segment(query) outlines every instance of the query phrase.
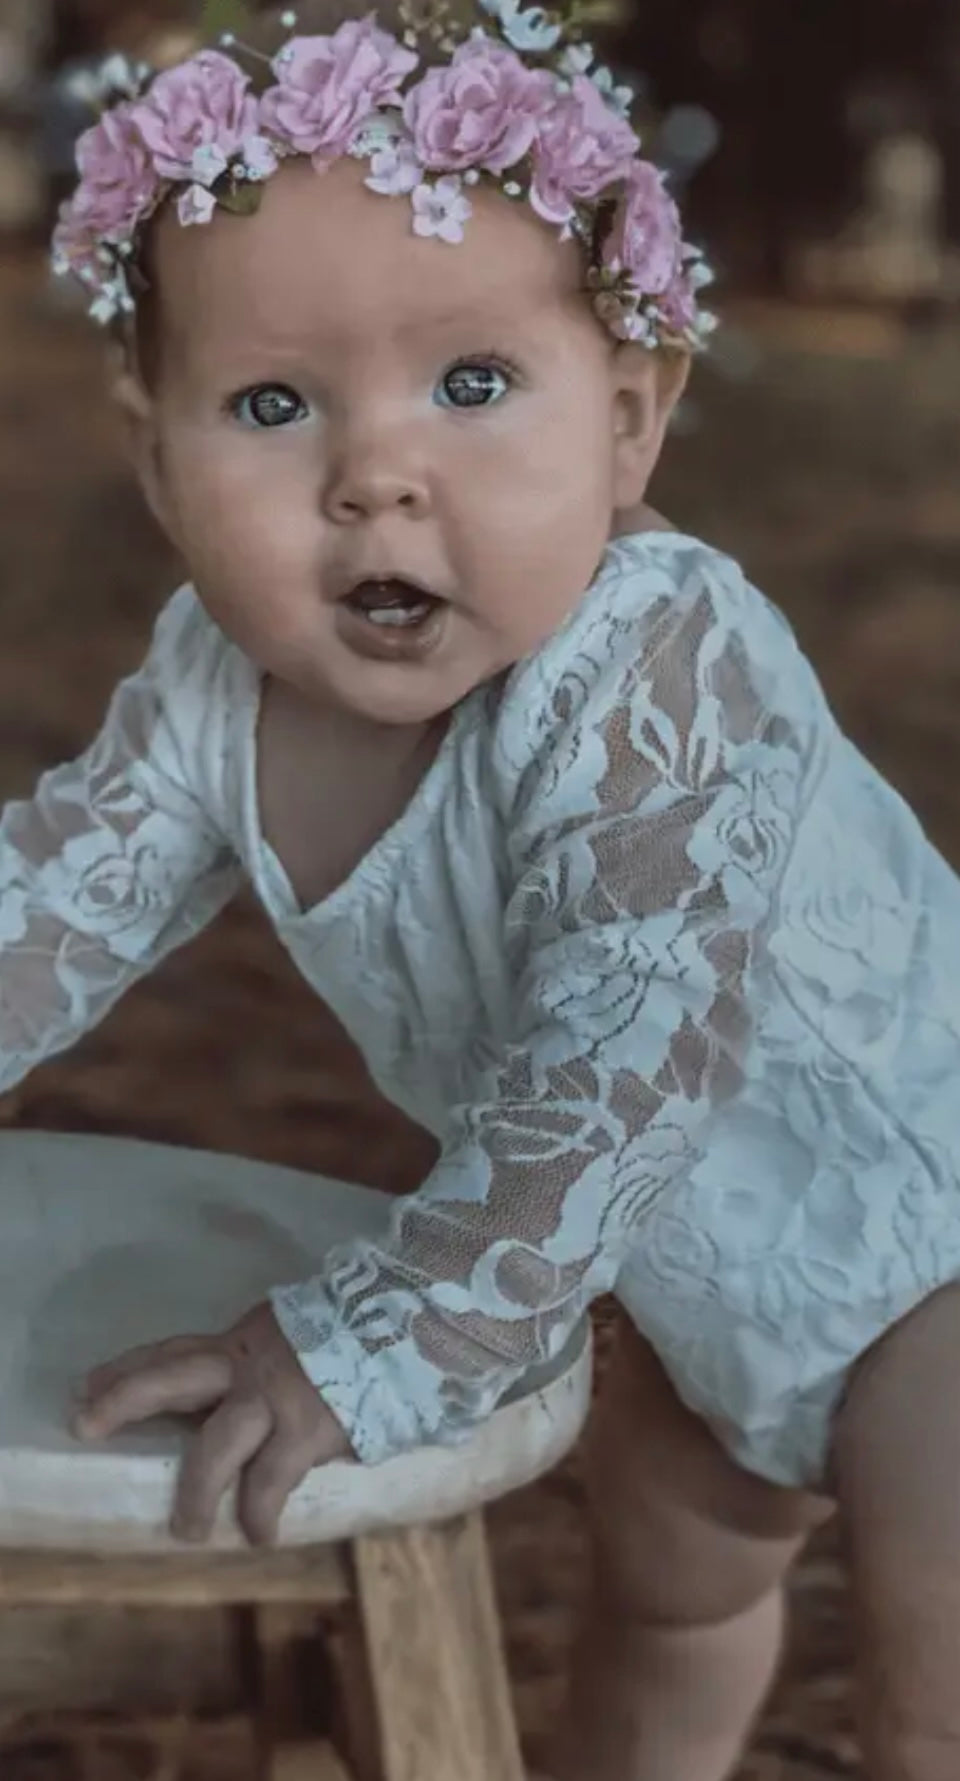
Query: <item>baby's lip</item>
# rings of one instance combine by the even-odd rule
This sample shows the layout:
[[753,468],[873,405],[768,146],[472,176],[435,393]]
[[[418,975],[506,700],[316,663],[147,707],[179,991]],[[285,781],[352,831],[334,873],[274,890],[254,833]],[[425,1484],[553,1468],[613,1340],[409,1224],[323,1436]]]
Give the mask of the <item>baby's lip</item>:
[[449,603],[409,583],[403,584],[410,594],[407,602],[399,594],[395,602],[374,597],[377,584],[361,583],[353,591],[354,597],[349,593],[336,604],[334,614],[335,630],[341,641],[357,655],[375,661],[399,663],[419,663],[433,655],[444,639],[451,610]]
[[333,597],[336,603],[352,602],[361,590],[381,588],[385,592],[393,588],[398,593],[403,589],[433,603],[446,603],[447,597],[429,582],[418,576],[391,567],[386,569],[376,569],[335,578]]

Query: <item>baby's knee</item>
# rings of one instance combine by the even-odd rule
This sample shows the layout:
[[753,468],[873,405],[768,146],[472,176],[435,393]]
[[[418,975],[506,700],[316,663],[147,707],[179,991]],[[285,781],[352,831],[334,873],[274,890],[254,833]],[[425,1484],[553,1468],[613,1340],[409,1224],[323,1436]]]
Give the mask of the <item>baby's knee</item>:
[[800,1492],[783,1490],[745,1471],[732,1460],[703,1422],[681,1403],[652,1350],[631,1333],[627,1337],[588,1449],[587,1477],[596,1555],[596,1581],[612,1613],[655,1627],[706,1627],[734,1621],[776,1593],[790,1563],[823,1513],[822,1506]]

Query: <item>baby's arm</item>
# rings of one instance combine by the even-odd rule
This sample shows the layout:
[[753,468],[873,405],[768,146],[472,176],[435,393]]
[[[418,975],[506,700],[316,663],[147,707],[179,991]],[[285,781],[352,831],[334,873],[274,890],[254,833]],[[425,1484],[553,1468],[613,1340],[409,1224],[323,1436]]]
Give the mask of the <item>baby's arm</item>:
[[275,1312],[308,1375],[369,1463],[415,1444],[455,1438],[494,1408],[506,1389],[535,1364],[556,1354],[590,1302],[615,1283],[629,1241],[650,1205],[701,1156],[710,1115],[736,1092],[751,1038],[749,1001],[762,960],[762,937],[791,846],[804,763],[801,739],[762,699],[738,637],[726,634],[707,593],[681,616],[651,625],[641,653],[627,636],[627,659],[599,664],[584,654],[559,690],[540,758],[522,783],[514,828],[514,884],[505,938],[517,971],[512,1040],[477,1073],[475,1098],[455,1111],[444,1155],[420,1192],[399,1206],[386,1244],[356,1244],[330,1260],[318,1279],[276,1293]]
[[63,1050],[100,1021],[126,988],[211,920],[236,889],[240,870],[196,794],[188,754],[191,698],[203,714],[202,689],[189,683],[203,671],[195,598],[187,591],[176,596],[161,616],[145,665],[116,689],[101,734],[78,760],[47,773],[30,801],[9,804],[0,817],[0,1091],[9,1089],[45,1058]]

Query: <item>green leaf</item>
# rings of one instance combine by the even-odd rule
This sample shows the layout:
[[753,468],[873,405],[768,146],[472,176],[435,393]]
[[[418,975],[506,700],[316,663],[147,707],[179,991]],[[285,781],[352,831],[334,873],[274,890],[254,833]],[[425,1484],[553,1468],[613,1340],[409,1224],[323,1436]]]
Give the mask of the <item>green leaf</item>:
[[249,182],[237,184],[223,192],[217,191],[217,202],[219,206],[234,215],[245,216],[256,214],[261,205],[263,197],[263,184]]
[[239,37],[250,31],[254,20],[253,10],[246,0],[201,0],[198,31],[206,43],[217,43],[222,35],[232,32]]

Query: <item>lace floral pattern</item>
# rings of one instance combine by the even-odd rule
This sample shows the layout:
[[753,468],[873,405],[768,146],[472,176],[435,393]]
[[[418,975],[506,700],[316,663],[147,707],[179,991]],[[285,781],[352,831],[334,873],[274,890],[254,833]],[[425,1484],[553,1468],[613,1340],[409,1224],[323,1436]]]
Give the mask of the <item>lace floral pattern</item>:
[[651,1206],[700,1159],[714,1117],[738,1091],[747,1060],[772,906],[792,849],[804,763],[802,740],[782,716],[768,708],[745,657],[705,591],[678,612],[671,601],[644,613],[631,634],[608,630],[574,653],[551,696],[543,740],[523,777],[509,844],[515,879],[503,921],[517,972],[512,1041],[478,1077],[472,1099],[455,1109],[441,1162],[421,1191],[399,1209],[388,1248],[366,1245],[329,1264],[322,1279],[278,1294],[278,1310],[313,1379],[354,1433],[368,1461],[410,1443],[455,1437],[485,1415],[525,1370],[557,1353],[592,1298],[611,1288]]
[[191,938],[215,916],[237,887],[239,870],[235,857],[186,786],[179,741],[163,697],[170,673],[171,617],[167,611],[144,669],[118,686],[101,734],[82,757],[45,775],[32,801],[9,804],[0,821],[0,1089],[9,1089],[36,1064],[66,1047],[103,1018],[125,989],[171,951]]
[[419,1193],[399,1205],[389,1238],[329,1256],[315,1279],[279,1289],[273,1303],[306,1368],[368,1462],[423,1441],[458,1439],[533,1364],[556,1353],[591,1299],[612,1285],[685,1399],[747,1467],[790,1486],[821,1481],[833,1412],[855,1359],[925,1296],[960,1275],[958,879],[928,844],[911,812],[842,736],[785,623],[728,559],[678,534],[621,540],[569,625],[500,687],[471,696],[407,812],[331,899],[304,912],[260,833],[254,788],[258,675],[184,589],[164,611],[145,668],[119,689],[101,736],[79,761],[46,777],[32,803],[10,806],[0,822],[0,1083],[6,1086],[95,1023],[130,982],[214,916],[246,873],[292,959],[357,1042],[382,1089],[438,1136],[442,1159]]

